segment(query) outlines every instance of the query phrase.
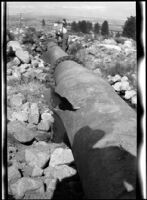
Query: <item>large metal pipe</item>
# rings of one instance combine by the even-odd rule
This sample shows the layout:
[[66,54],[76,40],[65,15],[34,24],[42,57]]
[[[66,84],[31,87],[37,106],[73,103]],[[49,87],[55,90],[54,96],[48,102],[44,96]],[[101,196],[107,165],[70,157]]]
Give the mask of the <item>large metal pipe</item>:
[[[136,187],[136,122],[136,112],[131,108],[116,94],[114,90],[107,82],[79,64],[73,61],[66,60],[61,62],[56,66],[55,75],[56,86],[55,90],[61,97],[65,97],[75,108],[79,107],[79,109],[71,109],[58,110],[58,115],[62,120],[66,130],[72,149],[76,164],[84,190],[86,198],[91,199],[136,199],[135,189]],[[51,64],[54,64],[59,58],[67,55],[61,48],[52,43],[48,43],[48,50],[47,54]]]

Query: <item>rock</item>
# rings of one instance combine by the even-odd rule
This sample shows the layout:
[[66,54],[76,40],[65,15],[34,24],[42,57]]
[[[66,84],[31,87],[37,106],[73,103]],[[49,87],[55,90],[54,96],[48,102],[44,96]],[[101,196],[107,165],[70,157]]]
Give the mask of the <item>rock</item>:
[[137,96],[136,95],[131,98],[131,103],[135,105],[137,105]]
[[21,106],[24,102],[25,104],[26,100],[23,94],[19,93],[14,95],[13,95],[11,99],[10,98],[10,102],[11,106]]
[[39,168],[41,167],[35,166],[33,169],[32,173],[32,177],[41,176],[42,176],[43,172],[43,169]]
[[128,81],[121,81],[121,90],[125,90],[123,91],[130,90],[131,89]]
[[121,79],[122,83],[124,81],[128,81],[128,77],[127,76],[123,76]]
[[21,63],[20,58],[19,60],[16,56],[13,60],[13,64],[16,66],[19,66]]
[[31,63],[34,68],[37,68],[38,66],[38,61],[36,60],[32,60]]
[[51,140],[53,136],[52,137],[53,133],[49,132],[39,131],[36,132],[38,133],[37,136],[34,138],[38,141],[42,141],[49,142]]
[[8,182],[12,180],[15,180],[21,178],[21,175],[18,169],[15,165],[11,165],[13,166],[8,167]]
[[132,42],[130,40],[126,40],[124,43],[124,47],[127,48],[132,48],[133,46],[132,47]]
[[44,67],[44,62],[40,62],[39,65],[40,68],[44,68],[45,66]]
[[31,103],[27,102],[23,104],[21,108],[23,110],[21,111],[28,112],[29,112],[30,108],[30,104]]
[[17,52],[15,51],[19,50],[22,50],[22,48],[19,42],[17,41],[11,41],[9,42],[8,42],[7,46],[10,47],[11,46],[13,51]]
[[36,132],[29,129],[25,126],[25,124],[19,121],[12,121],[8,123],[8,132],[14,136],[18,141],[23,143],[30,142],[33,140],[36,134]]
[[30,149],[26,149],[25,152],[25,159],[27,163],[31,166],[38,166],[39,168],[43,168],[47,163],[49,161],[50,155],[48,151],[42,151],[37,148],[32,148]]
[[12,75],[12,69],[7,69],[7,75]]
[[121,92],[121,82],[117,82],[113,85],[111,86],[115,89],[114,90],[119,92],[120,90]]
[[43,121],[48,120],[52,123],[54,123],[54,119],[51,113],[46,112],[42,114],[41,116],[42,120],[45,120]]
[[35,51],[41,53],[39,52],[43,52],[42,51],[41,47],[38,46],[35,50]]
[[95,74],[102,75],[101,70],[98,68],[93,71]]
[[20,112],[13,112],[12,116],[12,120],[18,120],[23,122],[27,122],[28,120],[28,113],[23,111],[18,111]]
[[136,91],[134,90],[128,90],[130,91],[125,91],[125,96],[124,97],[125,99],[129,99],[136,95]]
[[33,44],[31,49],[32,51],[36,49],[36,44]]
[[41,74],[37,74],[37,79],[41,82],[46,82],[47,80],[48,75],[45,73],[39,73]]
[[112,76],[112,81],[115,82],[120,81],[121,80],[121,76],[117,74],[113,77]]
[[20,73],[25,73],[29,67],[29,65],[27,64],[22,64],[20,67]]
[[30,57],[28,52],[26,51],[21,50],[17,50],[16,52],[16,56],[24,63],[27,63],[27,65],[30,61]]
[[21,77],[17,77],[17,78],[13,76],[7,76],[7,85],[13,86],[16,85],[20,84],[21,80]]
[[58,179],[52,178],[46,178],[44,182],[46,185],[46,191],[51,192],[49,191],[54,191],[56,188],[58,181]]
[[134,189],[133,185],[132,185],[126,181],[123,181],[123,183],[127,191],[130,192],[134,190]]
[[105,44],[109,44],[116,45],[118,43],[113,39],[106,39],[102,42]]
[[36,74],[39,74],[43,72],[43,70],[41,69],[37,69],[35,70]]
[[121,48],[120,47],[116,45],[106,44],[99,44],[100,47],[104,47],[108,49],[113,49],[117,51],[121,51]]
[[29,119],[29,123],[36,124],[38,124],[39,120],[39,109],[37,103],[32,103],[30,108]]
[[38,130],[47,131],[49,131],[51,127],[51,122],[48,120],[41,120],[39,124],[38,125]]
[[44,171],[45,177],[46,177],[52,178],[59,179],[59,181],[61,181],[66,178],[68,178],[75,175],[77,172],[75,169],[66,165],[58,165],[60,166],[51,167],[47,167]]
[[39,180],[34,180],[31,178],[27,177],[23,177],[20,179],[15,183],[10,185],[10,189],[12,193],[15,197],[16,198],[23,198],[23,197],[27,191],[36,190],[37,190],[43,187],[43,182]]
[[26,165],[24,166],[23,167],[23,171],[22,169],[23,173],[23,177],[31,177],[32,176],[33,168],[34,167]]
[[74,161],[73,155],[71,150],[69,149],[58,148],[56,149],[55,149],[53,153],[51,155],[49,166],[53,166],[52,167],[63,164],[68,164]]
[[21,73],[17,70],[16,69],[13,73],[13,77],[19,79],[21,78]]

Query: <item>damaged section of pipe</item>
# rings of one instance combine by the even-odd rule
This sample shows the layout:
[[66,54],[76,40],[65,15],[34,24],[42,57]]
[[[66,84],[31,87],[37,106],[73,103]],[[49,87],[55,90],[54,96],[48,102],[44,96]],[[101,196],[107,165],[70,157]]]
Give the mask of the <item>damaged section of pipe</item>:
[[[136,189],[136,141],[136,112],[131,108],[116,94],[114,90],[107,82],[79,64],[73,61],[68,60],[59,63],[55,70],[55,76],[56,86],[55,91],[59,96],[68,100],[73,108],[79,108],[72,110],[59,108],[57,112],[59,116],[62,120],[70,142],[77,167],[85,194],[86,198],[91,199],[135,199],[136,197],[135,193]],[[51,64],[54,64],[59,58],[67,55],[61,48],[50,43],[48,46],[48,50],[47,54],[50,59]]]

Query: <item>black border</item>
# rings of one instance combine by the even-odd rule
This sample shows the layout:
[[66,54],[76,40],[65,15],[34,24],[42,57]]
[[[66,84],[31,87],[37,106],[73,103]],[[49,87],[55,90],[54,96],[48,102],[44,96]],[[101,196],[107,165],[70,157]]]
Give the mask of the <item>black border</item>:
[[[5,105],[7,104],[6,90],[7,86],[6,77],[6,23],[7,19],[6,14],[6,3],[9,2],[30,2],[28,1],[5,1],[7,2],[2,2],[4,3],[3,8],[4,13],[3,18],[3,25],[4,23],[3,29],[4,27],[3,33],[4,37],[3,38],[3,53],[2,53],[4,60],[3,67],[2,67],[4,74],[2,74],[4,81],[5,81],[4,86],[4,103],[5,101],[4,109],[5,117],[4,122],[5,120],[5,124],[4,129],[5,127],[4,136],[4,147],[3,152],[4,160],[3,158],[4,167],[7,168],[7,133],[7,128],[6,124],[7,118],[7,109]],[[136,22],[137,40],[137,60],[138,70],[139,72],[140,62],[145,55],[145,53],[143,47],[146,44],[143,44],[142,38],[141,34],[142,34],[143,23],[142,8],[141,2],[134,1],[136,2]],[[140,87],[138,84],[137,91],[138,89],[137,100],[138,98],[137,105],[137,152],[139,156],[139,151],[143,141],[143,133],[141,123],[143,115],[145,111],[141,102],[142,97],[141,96]],[[137,179],[137,193],[136,197],[139,199],[143,199],[143,197],[141,193],[141,183],[139,175],[139,171],[138,170]],[[5,188],[9,188],[8,187],[7,177],[7,170],[5,170],[4,179],[6,180],[5,183]],[[5,191],[5,199],[8,199],[7,189]],[[75,1],[58,1],[61,2],[77,2]],[[47,2],[45,1],[30,1],[33,2]],[[83,1],[86,2],[98,2],[96,1]],[[49,1],[52,2],[59,2],[57,1]],[[144,17],[146,18],[146,14]],[[113,2],[115,1],[110,1]],[[146,33],[146,28],[145,31]],[[1,138],[2,140],[2,135]]]

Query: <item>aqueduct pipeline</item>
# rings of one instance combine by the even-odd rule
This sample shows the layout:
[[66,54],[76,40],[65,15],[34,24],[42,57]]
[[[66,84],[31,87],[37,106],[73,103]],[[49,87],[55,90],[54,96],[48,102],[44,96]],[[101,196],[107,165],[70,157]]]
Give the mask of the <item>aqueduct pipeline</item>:
[[69,58],[65,52],[53,42],[49,42],[48,46],[48,50],[46,55],[51,64],[56,67],[54,73],[56,85],[55,89],[56,93],[65,98],[71,103],[72,107],[63,109],[59,105],[60,109],[57,112],[65,127],[71,146],[84,191],[86,199],[136,199],[135,189],[136,191],[136,163],[137,145],[136,140],[137,136],[136,131],[137,131],[136,124],[136,112],[131,108],[116,94],[114,90],[107,82],[79,64]]

